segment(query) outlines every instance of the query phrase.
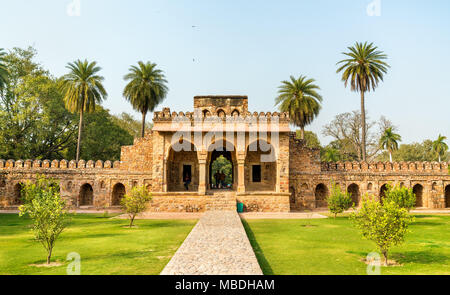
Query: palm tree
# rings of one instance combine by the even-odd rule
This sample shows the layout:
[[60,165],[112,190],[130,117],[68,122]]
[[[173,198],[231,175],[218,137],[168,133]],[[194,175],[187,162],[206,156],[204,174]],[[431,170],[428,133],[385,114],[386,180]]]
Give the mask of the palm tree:
[[6,85],[8,77],[8,71],[7,67],[4,62],[4,57],[6,54],[3,49],[4,48],[0,48],[0,91]]
[[158,104],[160,104],[165,98],[168,91],[167,82],[162,71],[156,68],[156,64],[149,62],[145,63],[139,60],[138,66],[131,66],[128,74],[123,78],[127,81],[131,81],[126,86],[123,92],[124,97],[129,101],[135,110],[139,111],[142,115],[141,137],[144,137],[145,133],[145,124],[146,114],[154,110]]
[[342,78],[346,87],[350,79],[351,90],[353,91],[360,92],[361,96],[362,133],[362,145],[363,161],[366,161],[366,129],[365,104],[365,92],[375,91],[375,89],[380,81],[383,81],[383,77],[387,72],[389,65],[385,62],[383,60],[387,59],[387,55],[377,49],[378,48],[371,43],[357,43],[352,47],[347,48],[351,51],[342,53],[349,57],[337,63],[337,65],[342,64],[338,69],[337,73],[343,71]]
[[86,60],[84,61],[78,60],[65,66],[71,71],[62,77],[62,88],[65,93],[64,100],[67,109],[71,112],[80,114],[79,128],[77,146],[76,161],[79,161],[83,116],[84,112],[90,113],[95,111],[95,105],[100,103],[107,98],[107,93],[102,83],[104,79],[103,77],[98,75],[98,73],[101,69],[95,61],[90,63]]
[[380,147],[386,150],[388,150],[390,159],[390,162],[392,162],[392,152],[398,150],[398,142],[402,140],[400,135],[393,132],[392,127],[388,128],[386,128],[383,134],[380,139]]
[[438,154],[439,160],[440,163],[441,161],[441,156],[445,154],[445,153],[449,148],[445,141],[448,138],[439,134],[438,139],[432,143],[432,147],[434,151]]
[[305,126],[310,124],[319,113],[321,108],[322,96],[318,94],[317,90],[321,90],[318,86],[314,84],[315,80],[313,79],[309,79],[305,76],[301,76],[297,79],[290,75],[290,81],[282,81],[282,85],[279,88],[279,96],[275,99],[276,105],[279,105],[280,111],[288,113],[293,124],[301,128],[301,139],[304,140],[305,136],[304,132]]

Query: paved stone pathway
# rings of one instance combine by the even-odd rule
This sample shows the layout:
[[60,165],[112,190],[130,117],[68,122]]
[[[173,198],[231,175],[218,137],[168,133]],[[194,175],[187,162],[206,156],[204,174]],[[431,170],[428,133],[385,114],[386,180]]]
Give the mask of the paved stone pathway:
[[247,236],[238,214],[232,211],[211,211],[205,213],[161,273],[161,275],[263,275]]

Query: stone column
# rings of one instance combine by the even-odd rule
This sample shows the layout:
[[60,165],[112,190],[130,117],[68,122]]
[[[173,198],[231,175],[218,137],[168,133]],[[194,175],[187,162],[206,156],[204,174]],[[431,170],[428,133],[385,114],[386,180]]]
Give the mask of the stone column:
[[275,174],[276,180],[276,185],[275,190],[276,192],[280,192],[280,180],[281,172],[280,174],[281,168],[281,161],[276,161],[276,176]]
[[245,160],[239,160],[237,161],[238,167],[237,171],[238,171],[237,175],[238,179],[238,183],[237,192],[241,193],[245,192]]
[[199,160],[199,185],[198,190],[199,194],[205,194],[206,192],[206,160]]
[[167,172],[168,174],[168,169],[167,164],[168,166],[167,159],[164,159],[163,164],[163,192],[167,192],[168,190],[168,185],[167,180],[168,182],[168,177]]

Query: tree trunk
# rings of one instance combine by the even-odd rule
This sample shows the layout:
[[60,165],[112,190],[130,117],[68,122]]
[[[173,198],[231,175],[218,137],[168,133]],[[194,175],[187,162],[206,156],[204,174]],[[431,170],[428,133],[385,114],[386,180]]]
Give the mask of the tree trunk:
[[304,140],[305,138],[305,131],[304,127],[301,127],[301,140]]
[[133,223],[135,216],[133,215],[130,219],[130,223],[129,227],[132,228]]
[[384,265],[387,266],[388,266],[388,252],[386,251],[382,251],[382,253],[384,257]]
[[50,264],[52,253],[52,249],[50,248],[48,252],[47,260],[47,264]]
[[365,95],[364,91],[361,91],[361,112],[362,130],[362,157],[363,161],[366,161],[366,125],[365,106]]
[[82,132],[83,116],[83,109],[81,109],[80,114],[79,128],[78,133],[77,149],[76,156],[76,160],[78,163],[80,154],[81,136]]
[[393,162],[392,157],[392,152],[389,151],[390,160],[391,164]]
[[438,158],[439,164],[441,161],[441,157],[439,153]]
[[144,111],[142,114],[142,119],[141,134],[142,139],[145,135],[145,126],[146,114]]

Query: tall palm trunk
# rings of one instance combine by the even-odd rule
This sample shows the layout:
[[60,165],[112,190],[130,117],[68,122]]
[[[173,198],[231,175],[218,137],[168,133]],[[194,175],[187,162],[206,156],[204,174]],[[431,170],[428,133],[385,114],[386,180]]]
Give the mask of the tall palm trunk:
[[391,164],[393,162],[392,159],[392,153],[393,152],[389,151],[390,160]]
[[361,112],[362,130],[362,157],[363,161],[366,161],[366,125],[365,106],[365,95],[364,91],[361,91]]
[[301,128],[301,140],[304,140],[305,138],[305,130],[303,125]]
[[83,116],[83,109],[81,109],[80,114],[79,127],[78,136],[77,147],[76,160],[78,163],[80,154],[81,136],[82,132]]
[[141,134],[142,139],[145,135],[145,126],[146,116],[146,112],[142,112],[142,119]]

